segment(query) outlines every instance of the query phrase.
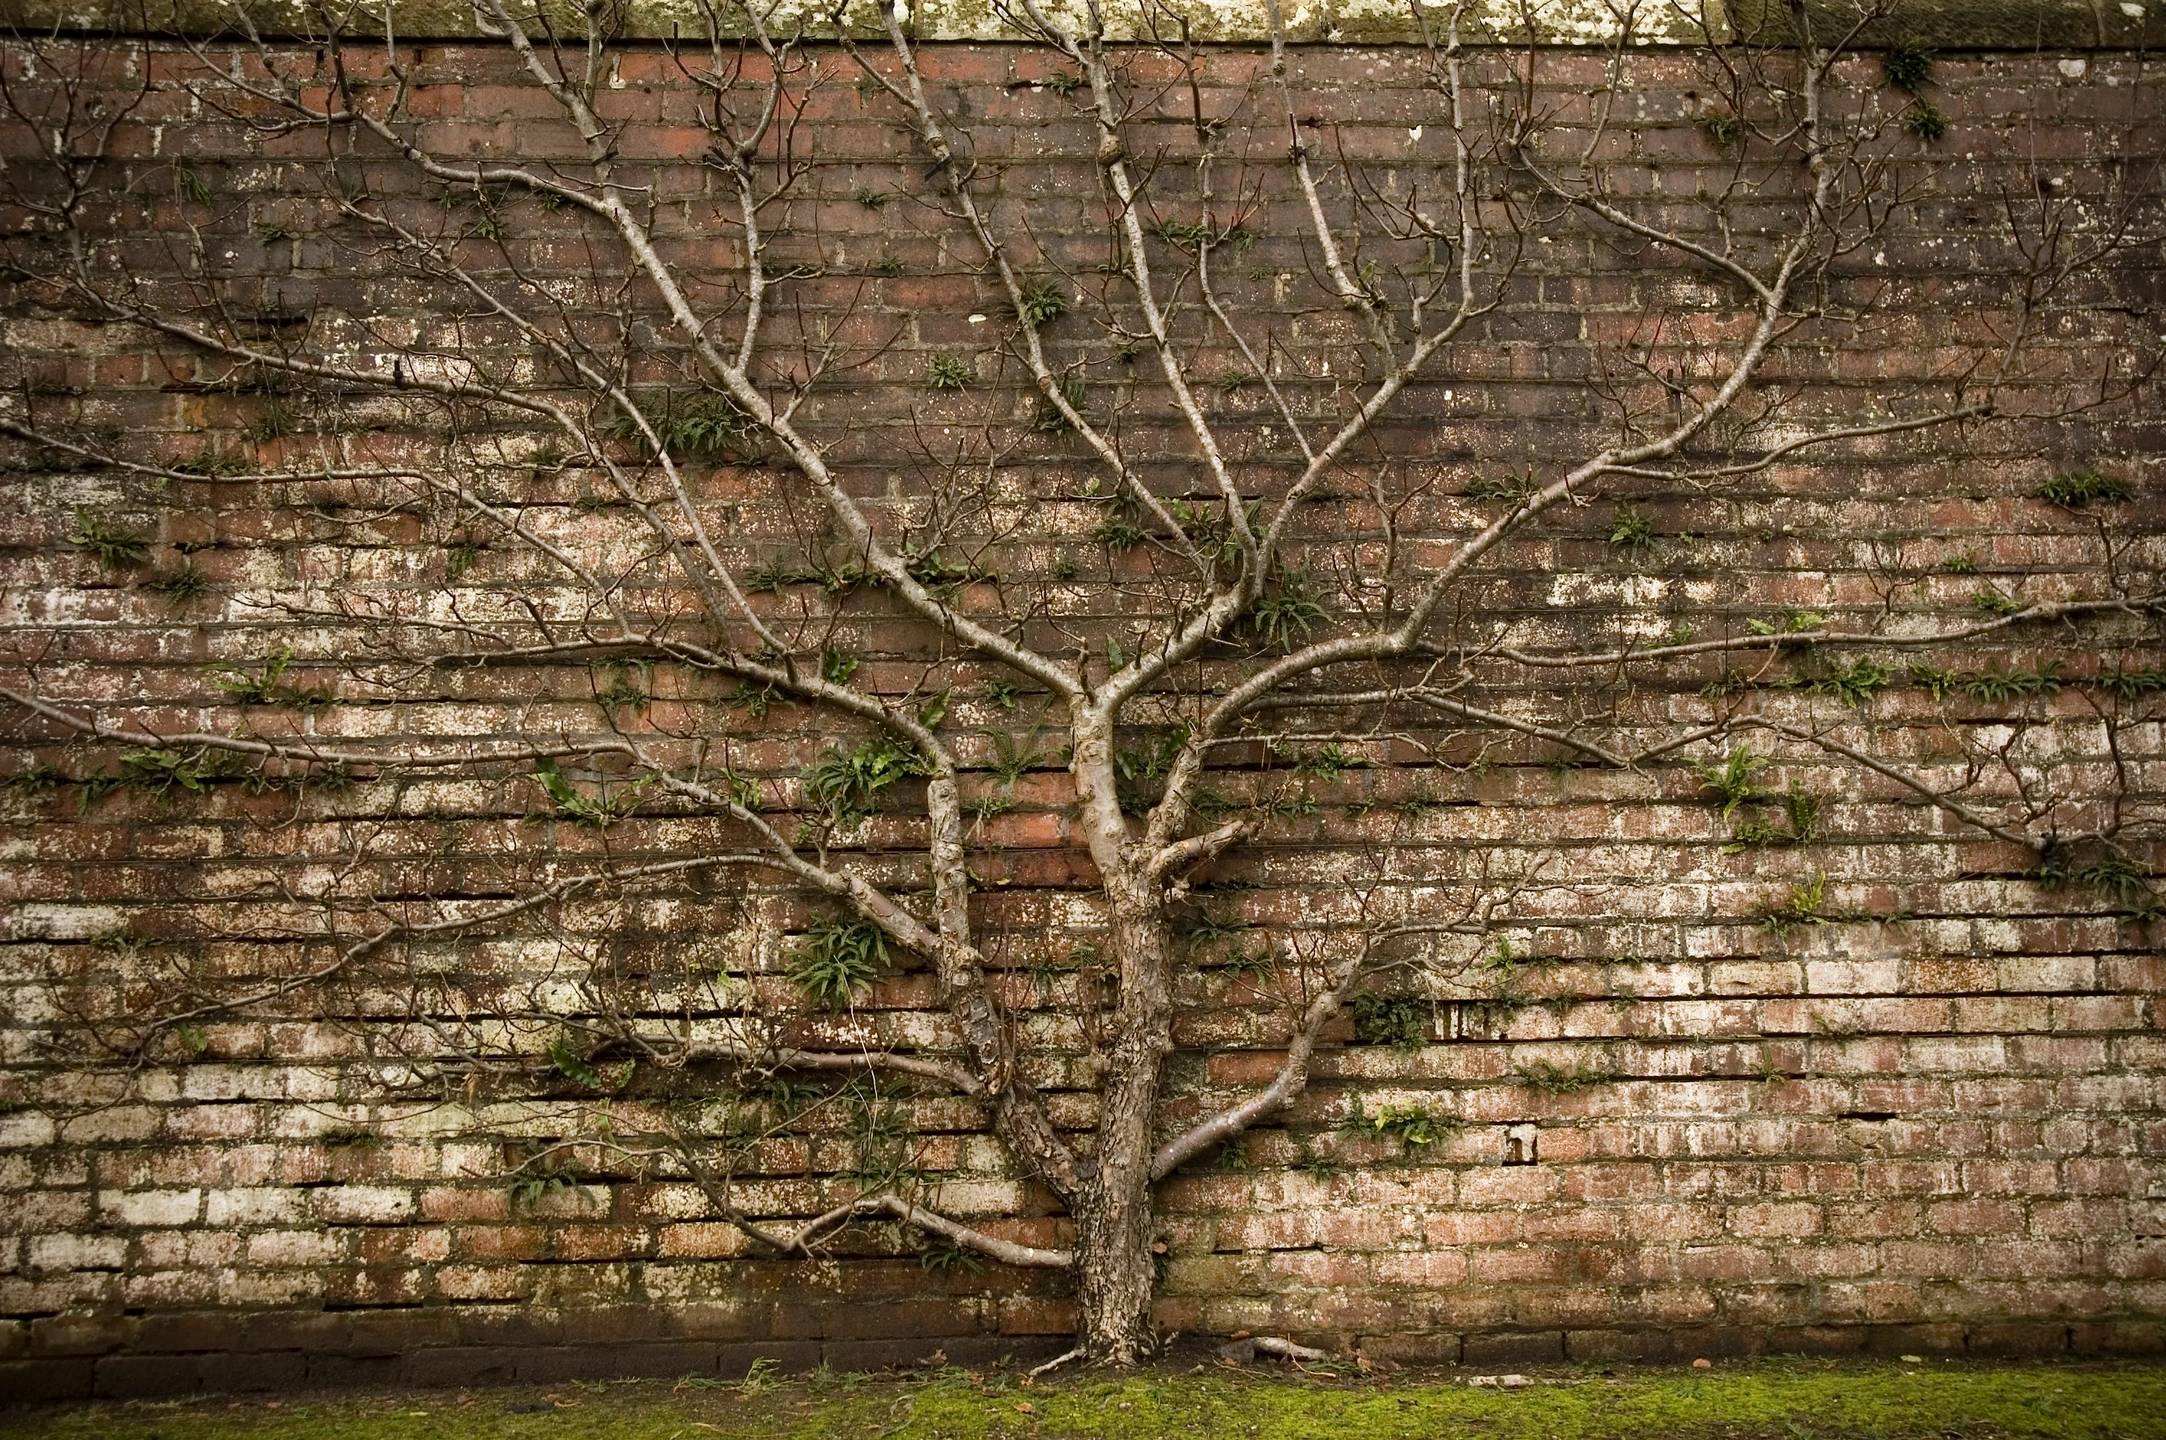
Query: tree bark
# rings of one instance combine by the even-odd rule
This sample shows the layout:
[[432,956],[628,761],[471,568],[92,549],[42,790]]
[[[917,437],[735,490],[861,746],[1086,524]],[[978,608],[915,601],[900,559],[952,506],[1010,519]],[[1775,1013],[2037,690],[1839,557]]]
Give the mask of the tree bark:
[[1075,1207],[1080,1347],[1095,1364],[1134,1365],[1157,1348],[1150,1315],[1156,1282],[1153,1248],[1152,1161],[1157,1110],[1166,1059],[1171,1051],[1170,937],[1155,884],[1130,875],[1108,887],[1113,904],[1110,937],[1122,986],[1116,1011],[1119,1030],[1112,1047],[1091,1173]]
[[1127,1367],[1148,1358],[1158,1347],[1151,1315],[1156,1279],[1151,1230],[1153,1215],[1149,1182],[1133,1183],[1125,1174],[1118,1183],[1094,1183],[1075,1208],[1078,1317],[1077,1345],[1091,1363]]

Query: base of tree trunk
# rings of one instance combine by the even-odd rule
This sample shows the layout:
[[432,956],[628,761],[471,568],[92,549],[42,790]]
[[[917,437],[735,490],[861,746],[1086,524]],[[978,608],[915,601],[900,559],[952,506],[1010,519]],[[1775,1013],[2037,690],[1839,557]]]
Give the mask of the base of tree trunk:
[[[1157,1279],[1154,1258],[1144,1231],[1146,1213],[1124,1215],[1107,1236],[1090,1236],[1103,1243],[1080,1245],[1077,1265],[1079,1316],[1076,1344],[1093,1365],[1127,1367],[1142,1363],[1156,1354],[1161,1344],[1151,1318]],[[1080,1227],[1086,1235],[1096,1227]]]

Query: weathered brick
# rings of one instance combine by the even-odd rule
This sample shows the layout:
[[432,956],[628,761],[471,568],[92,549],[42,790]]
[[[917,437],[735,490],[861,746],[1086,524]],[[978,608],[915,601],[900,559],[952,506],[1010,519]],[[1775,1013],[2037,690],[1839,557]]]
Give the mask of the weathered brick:
[[203,1209],[203,1192],[193,1189],[155,1190],[105,1195],[100,1202],[101,1211],[116,1223],[131,1226],[177,1226],[195,1223]]
[[[2161,1096],[2157,938],[2077,888],[2032,883],[2038,855],[1812,746],[1751,739],[1783,786],[1821,801],[1811,845],[1724,845],[1738,837],[1702,785],[1714,744],[1624,773],[1435,716],[1364,745],[1366,765],[1299,776],[1250,745],[1221,775],[1233,805],[1265,801],[1275,828],[1201,875],[1190,899],[1239,939],[1198,939],[1181,1027],[1185,1119],[1268,1081],[1284,1063],[1287,996],[1374,899],[1414,895],[1425,913],[1474,873],[1545,874],[1500,921],[1513,958],[1445,999],[1409,975],[1419,1044],[1366,1044],[1342,1019],[1315,1065],[1317,1082],[1216,1167],[1191,1165],[1162,1188],[1164,1325],[1273,1328],[1386,1357],[1488,1365],[1744,1353],[1761,1348],[2159,1350]],[[123,789],[99,799],[80,782],[102,770],[26,720],[0,766],[58,765],[72,777],[0,814],[0,1383],[14,1397],[319,1384],[740,1373],[765,1358],[794,1368],[1053,1349],[1074,1326],[1063,1277],[920,1264],[914,1237],[852,1226],[816,1267],[782,1263],[721,1219],[682,1173],[620,1175],[612,1162],[536,1191],[514,1170],[562,1132],[562,1071],[508,1101],[377,1109],[389,1029],[413,1016],[412,979],[352,969],[319,1014],[314,991],[208,1019],[128,1068],[71,1063],[72,1016],[186,971],[190,988],[300,974],[318,954],[264,939],[368,830],[353,893],[498,894],[516,864],[715,843],[706,818],[631,816],[604,828],[553,818],[531,777],[361,780],[348,792]],[[363,665],[359,626],[281,611],[296,596],[420,613],[508,617],[564,603],[563,576],[471,519],[312,480],[304,496],[210,474],[176,477],[153,504],[109,470],[79,475],[10,457],[0,576],[22,635],[59,637],[41,673],[130,725],[336,738],[601,734],[593,663],[430,667],[427,688],[392,696]],[[1529,643],[1729,637],[1824,611],[1846,628],[1977,616],[1987,589],[2029,598],[2092,593],[2100,521],[2134,584],[2158,574],[2157,422],[2102,406],[2067,424],[2008,419],[1966,440],[1882,435],[1732,477],[1719,492],[1655,486],[1633,501],[1655,532],[1646,553],[1614,541],[1616,493],[1515,538],[1478,566],[1456,603]],[[986,469],[1001,586],[966,584],[964,607],[994,614],[1006,595],[1053,596],[1061,644],[1096,658],[1133,638],[1121,608],[1164,579],[1156,548],[1094,539],[1108,514],[1075,439],[1032,429],[1038,398],[999,351],[1012,323],[965,236],[865,200],[924,178],[886,96],[822,87],[799,130],[810,166],[777,223],[803,270],[767,323],[782,345],[808,333],[866,342],[798,412],[881,525],[918,526],[921,437],[1012,435],[1016,449]],[[1722,285],[1677,258],[1560,226],[1294,534],[1297,564],[1329,574],[1382,533],[1365,480],[1409,478],[1393,539],[1418,573],[1501,511],[1473,483],[1547,472],[1612,441],[1597,347],[1648,342],[1654,367],[1699,372],[1753,324]],[[2156,699],[2108,697],[2096,667],[2157,670],[2156,634],[2119,649],[1996,631],[1957,655],[1971,683],[1937,695],[1901,667],[1931,657],[1885,652],[1894,683],[1854,710],[1827,689],[1832,665],[1880,651],[1753,652],[1675,672],[1554,676],[1544,698],[1623,749],[1706,722],[1712,706],[1809,721],[1978,803],[2067,835],[2104,824],[2121,785],[2152,815],[2166,787]],[[1970,211],[2033,179],[1991,152],[1988,122],[2036,116],[2029,154],[2065,162],[2077,187],[2135,86],[2069,80],[2046,55],[1945,55],[1935,99],[1966,141],[1913,161],[1940,192],[1827,277],[1831,293],[1884,307],[1780,356],[1783,423],[1886,417],[1920,378],[1971,371],[2015,317]],[[206,117],[181,88],[189,57],[153,51],[150,89],[114,141],[124,156],[175,160],[218,187],[214,214],[165,184],[99,211],[112,260],[156,290],[194,284],[166,241],[191,227],[210,238],[245,323],[283,333],[280,311],[375,365],[408,347],[419,379],[450,372],[437,353],[459,344],[519,365],[532,346],[419,277],[325,229],[315,136],[263,137]],[[963,748],[967,788],[1013,806],[973,824],[974,921],[995,938],[996,985],[1061,1124],[1094,1121],[1091,1064],[1075,1048],[1089,998],[1073,962],[1104,940],[1071,778],[1052,754],[994,785],[989,738],[1058,749],[1024,694],[1019,709],[983,688],[993,672],[878,593],[856,595],[831,637],[869,693],[914,707],[944,692]],[[0,382],[157,456],[313,465],[320,439],[353,461],[443,470],[443,452],[381,396],[288,396],[223,383],[220,364],[0,290]],[[736,873],[422,958],[434,1008],[470,977],[579,1009],[567,954],[591,946],[643,1005],[716,1036],[719,967],[781,1006],[793,937],[828,912]],[[1046,58],[1004,46],[930,46],[1004,206],[1028,203],[1069,302],[1087,311],[1106,255],[1095,133],[1046,82]],[[729,294],[740,243],[680,70],[650,49],[625,53],[608,109],[628,185],[652,184],[660,249],[694,276],[698,304]],[[1275,332],[1299,414],[1341,405],[1365,325],[1301,278],[1315,271],[1298,193],[1263,183],[1232,267],[1237,316]],[[1296,87],[1331,122],[1334,153],[1373,166],[1380,192],[1439,194],[1406,138],[1436,107],[1412,49],[1301,46]],[[576,159],[578,143],[505,54],[476,43],[433,46],[409,95],[419,135],[467,149]],[[1707,134],[1686,117],[1704,79],[1673,53],[1625,58],[1644,105],[1604,135],[1620,203],[1704,222],[1682,201],[1723,173]],[[962,1099],[903,1098],[931,1194],[998,1233],[1043,1246],[1074,1239]],[[524,522],[624,566],[617,594],[691,626],[700,601],[649,563],[653,539],[591,466],[503,470]],[[786,703],[759,720],[662,664],[614,721],[715,740],[775,801],[835,737]],[[1049,331],[1055,363],[1088,375],[1086,405],[1120,403],[1124,452],[1166,494],[1198,491],[1195,449],[1147,363],[1115,367],[1087,312]],[[689,489],[733,566],[787,562],[808,527],[802,484],[776,465],[691,466]],[[854,1146],[838,1116],[749,1148],[740,1197],[802,1219],[846,1196]],[[2052,722],[2055,811],[2041,819],[1975,748],[1998,738],[1988,673],[2063,665],[2059,689],[2021,701]],[[2090,377],[2137,340],[2154,253],[2057,314],[2041,364]],[[1181,334],[1253,489],[1283,488],[1289,447],[1221,335]],[[800,1017],[815,1038],[862,1033],[949,1052],[937,977],[908,959],[860,997],[855,1014]],[[502,252],[462,245],[577,294],[595,240],[503,200]],[[846,844],[905,889],[919,886],[921,781]],[[302,682],[337,692],[307,714],[239,701],[231,684],[292,644]],[[107,507],[145,528],[142,569],[99,562],[74,540],[79,511]],[[1597,56],[1544,59],[1558,116],[1589,127]],[[2051,506],[2036,491],[2089,466],[2129,479],[2131,505]],[[1266,59],[1253,49],[1211,51],[1211,103],[1239,116]],[[1403,1145],[1352,1120],[1387,1104],[1433,1107],[1444,1124],[1429,1145]],[[373,193],[435,213],[442,198],[384,155],[355,160]],[[639,298],[638,383],[683,383]],[[1818,875],[1831,912],[1789,926],[1756,917]],[[451,468],[495,475],[538,441],[511,429]],[[796,625],[814,586],[758,591],[759,614]],[[187,560],[217,591],[190,601],[148,584]],[[934,353],[962,360],[967,390],[926,385]],[[342,418],[336,437],[290,433],[297,419]],[[2156,838],[2124,836],[2131,858],[2158,869]],[[1220,684],[1242,664],[1229,650],[1198,667]],[[2094,54],[2086,76],[2121,75],[2127,57]]]

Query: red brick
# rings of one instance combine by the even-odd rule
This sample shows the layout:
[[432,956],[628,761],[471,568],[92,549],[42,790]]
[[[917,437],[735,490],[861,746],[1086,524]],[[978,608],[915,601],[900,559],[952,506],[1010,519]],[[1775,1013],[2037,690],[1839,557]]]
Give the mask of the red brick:
[[[1181,1058],[1165,1117],[1186,1122],[1278,1072],[1290,1017],[1373,897],[1426,912],[1464,899],[1466,880],[1561,860],[1508,917],[1523,962],[1512,1004],[1462,1000],[1491,977],[1452,980],[1419,1047],[1363,1045],[1340,1019],[1315,1062],[1316,1083],[1238,1153],[1173,1176],[1158,1193],[1171,1327],[1269,1325],[1369,1353],[1481,1364],[1746,1351],[2158,1349],[2162,1253],[2142,1199],[2166,1132],[2156,937],[2106,913],[2096,895],[2042,891],[2024,848],[1834,756],[1781,749],[1765,778],[1823,799],[1814,845],[1722,852],[1731,827],[1700,786],[1715,745],[1625,773],[1555,769],[1550,748],[1437,718],[1366,747],[1375,764],[1301,782],[1312,812],[1197,876],[1193,906],[1250,928],[1183,956]],[[541,1196],[514,1189],[514,1138],[454,1134],[456,1110],[371,1110],[379,1058],[361,1035],[411,1016],[412,986],[359,972],[203,1026],[203,1055],[137,1072],[52,1064],[56,1002],[159,1000],[160,978],[262,986],[329,957],[260,938],[291,919],[276,895],[316,884],[369,836],[351,893],[493,894],[603,853],[671,855],[724,842],[713,819],[643,816],[604,830],[531,816],[548,801],[528,774],[457,789],[424,783],[378,824],[366,786],[298,801],[277,791],[12,795],[1,878],[23,1016],[0,1027],[36,1070],[0,1071],[0,1185],[22,1262],[0,1290],[0,1389],[78,1396],[303,1382],[461,1384],[1057,1347],[1075,1322],[1066,1279],[998,1268],[926,1268],[918,1237],[885,1224],[849,1227],[816,1267],[789,1263],[715,1217],[697,1186],[667,1170],[580,1156],[599,1174]],[[2096,521],[2034,493],[2061,470],[2094,464],[2134,478],[2139,503],[2110,508],[2132,583],[2156,576],[2156,446],[2148,415],[2104,408],[1979,431],[1966,449],[1930,432],[1790,456],[1714,495],[1650,485],[1636,501],[1663,538],[1649,555],[1610,542],[1614,493],[1499,546],[1454,594],[1464,640],[1494,619],[1543,644],[1647,633],[1688,620],[1703,639],[1818,610],[1843,625],[1969,618],[1982,586],[2057,597],[2101,583]],[[117,573],[72,543],[73,477],[26,470],[0,519],[0,579],[32,624],[66,624],[40,676],[140,727],[332,737],[565,734],[600,727],[590,663],[430,667],[424,697],[387,696],[382,674],[318,665],[355,633],[214,596],[173,605],[142,583],[181,549],[220,588],[512,614],[561,582],[515,546],[492,541],[446,598],[416,577],[466,532],[341,481],[272,489],[205,475],[138,497],[155,554],[143,572]],[[775,354],[809,331],[855,344],[805,401],[802,419],[883,527],[932,519],[900,501],[926,435],[1013,439],[987,478],[1013,537],[1015,572],[958,592],[976,613],[1065,584],[1060,646],[1134,645],[1110,617],[1152,591],[1167,558],[1148,548],[1106,555],[1073,438],[1028,430],[1036,400],[999,338],[1010,329],[970,239],[899,194],[925,173],[886,97],[845,83],[811,95],[791,152],[810,163],[773,219]],[[1523,464],[1547,472],[1613,441],[1588,382],[1596,343],[1646,341],[1655,367],[1702,369],[1752,318],[1687,261],[1566,226],[1531,248],[1497,312],[1348,461],[1347,488],[1406,477],[1402,553],[1434,569],[1497,511],[1464,491]],[[456,330],[509,364],[533,348],[469,303],[325,236],[320,134],[261,137],[202,113],[189,56],[154,51],[149,91],[114,137],[116,159],[186,162],[216,195],[208,206],[161,179],[123,200],[97,199],[113,266],[159,288],[192,227],[222,300],[310,316],[372,354],[408,324],[435,345]],[[1857,330],[1825,326],[1774,360],[1785,423],[1901,412],[1920,377],[1966,373],[2017,317],[1981,284],[1982,231],[1956,215],[2000,203],[1989,121],[2039,116],[2026,153],[2073,162],[2103,151],[2115,87],[2065,84],[2047,55],[1944,56],[1935,93],[1972,159],[1907,158],[1947,207],[1895,215],[1870,255],[1829,276],[1902,297]],[[870,692],[909,706],[945,690],[967,754],[991,731],[1045,747],[1011,786],[974,771],[964,788],[1014,800],[969,833],[995,993],[1033,1045],[1033,1078],[1065,1127],[1093,1123],[1078,947],[1105,945],[1078,893],[1100,877],[1079,842],[1054,706],[995,707],[989,669],[891,597],[855,596],[834,636]],[[219,383],[224,367],[9,291],[6,384],[168,460],[214,441],[255,464],[312,463],[314,440],[272,433],[275,407]],[[707,875],[654,901],[477,945],[477,984],[574,967],[561,937],[673,1022],[740,937],[758,937],[757,1006],[787,1005],[786,939],[828,913],[766,875]],[[1033,277],[1063,265],[1070,294],[1106,284],[1097,135],[1045,81],[1065,65],[1009,46],[928,46],[927,75],[966,114],[986,186],[1034,210],[1019,256]],[[710,134],[671,57],[645,47],[621,56],[602,105],[620,132],[620,180],[657,202],[658,247],[724,315],[742,243]],[[2033,710],[2066,763],[2047,794],[2063,834],[2106,823],[2113,775],[2156,810],[2166,761],[2139,709],[2109,756],[2096,743],[2099,691],[2082,677],[2101,662],[2157,669],[2156,637],[2110,655],[2013,627],[1957,648],[1967,670],[2064,663],[2068,682]],[[485,45],[433,44],[415,54],[417,132],[454,155],[575,161],[581,142],[510,56]],[[2024,807],[1991,767],[1973,777],[1971,749],[2011,708],[1901,683],[1844,710],[1808,687],[1765,688],[1735,703],[1843,724],[1889,763],[1928,767],[1980,807]],[[1417,51],[1306,46],[1296,75],[1331,152],[1372,162],[1395,195],[1430,179],[1400,164],[1413,125],[1436,123]],[[1684,56],[1629,55],[1643,106],[1600,143],[1616,154],[1611,194],[1675,216],[1711,173]],[[984,1136],[973,1101],[900,1097],[925,1134],[913,1160],[988,1214],[995,1233],[1042,1246],[1074,1240],[1056,1205]],[[652,698],[627,722],[711,739],[772,800],[836,737],[804,706],[762,720],[721,704],[712,674],[651,674]],[[1545,712],[1636,743],[1707,721],[1714,662],[1628,675],[1557,672]],[[731,560],[771,560],[820,525],[800,480],[778,465],[690,467]],[[1293,360],[1294,404],[1343,404],[1360,317],[1270,279],[1237,303]],[[1152,485],[1197,491],[1193,444],[1144,356],[1132,372],[1092,359],[1087,404],[1120,402],[1123,445]],[[851,1192],[842,1120],[749,1146],[738,1184],[805,1217]],[[1285,482],[1281,425],[1219,336],[1182,333],[1237,463],[1266,491]],[[959,1044],[923,957],[897,956],[854,1015],[804,1017],[797,1039],[847,1028]],[[507,476],[542,527],[641,553],[637,521],[593,472]],[[603,241],[568,212],[506,199],[504,250],[541,287],[571,286]],[[1312,272],[1306,207],[1275,170],[1226,286]],[[2146,338],[2127,309],[2079,302],[2055,331],[2049,363],[2085,377]],[[1365,494],[1322,500],[1294,534],[1298,562],[1326,576],[1382,532]],[[220,692],[291,639],[338,699],[299,716]],[[909,897],[923,781],[846,843]],[[1834,905],[1901,917],[1776,931],[1752,917],[1790,885],[1828,875]],[[1544,102],[1583,128],[1606,79],[1599,56],[1545,57]],[[1427,1148],[1347,1127],[1382,1103],[1424,1103],[1463,1127]],[[369,413],[344,454],[440,472],[430,438]],[[26,720],[8,735],[7,773],[36,758],[78,778],[112,762]],[[352,162],[399,213],[471,225],[388,156]],[[1207,53],[1207,100],[1252,140],[1242,88],[1262,73],[1256,48]],[[662,565],[635,570],[620,594],[691,627],[700,598]],[[1245,804],[1287,777],[1260,744],[1229,751],[1226,798]],[[1186,95],[1164,56],[1141,56],[1132,83],[1177,127]],[[1056,363],[1097,355],[1088,316],[1057,322]],[[923,384],[933,352],[971,367],[972,388],[935,396]],[[2133,252],[2105,291],[2154,291],[2157,257]],[[652,1119],[645,1070],[621,1101],[623,1134]],[[542,1101],[533,1135],[547,1139],[562,1074],[512,1096]],[[759,594],[754,608],[788,628],[805,595]],[[638,383],[681,384],[650,335]],[[1236,944],[1281,960],[1275,975],[1228,969]],[[1211,686],[1243,664],[1229,648],[1195,667]],[[1810,681],[1818,661],[1768,661],[1770,675]],[[357,48],[349,68],[381,81],[381,56]]]

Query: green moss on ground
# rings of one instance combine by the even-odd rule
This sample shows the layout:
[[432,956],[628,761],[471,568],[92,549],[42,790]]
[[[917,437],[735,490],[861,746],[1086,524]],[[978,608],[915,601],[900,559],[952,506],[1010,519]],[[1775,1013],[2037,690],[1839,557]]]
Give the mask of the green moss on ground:
[[1110,1381],[1080,1377],[1025,1387],[1013,1377],[947,1372],[928,1378],[792,1379],[745,1386],[634,1383],[273,1401],[228,1399],[101,1405],[0,1417],[0,1440],[515,1440],[774,1440],[836,1436],[859,1440],[1330,1440],[1714,1440],[2166,1440],[2166,1365],[1981,1365],[1937,1361],[1900,1366],[1787,1361],[1724,1365],[1710,1371],[1542,1372],[1530,1388],[1505,1391],[1432,1375],[1355,1383],[1239,1372],[1148,1372]]

